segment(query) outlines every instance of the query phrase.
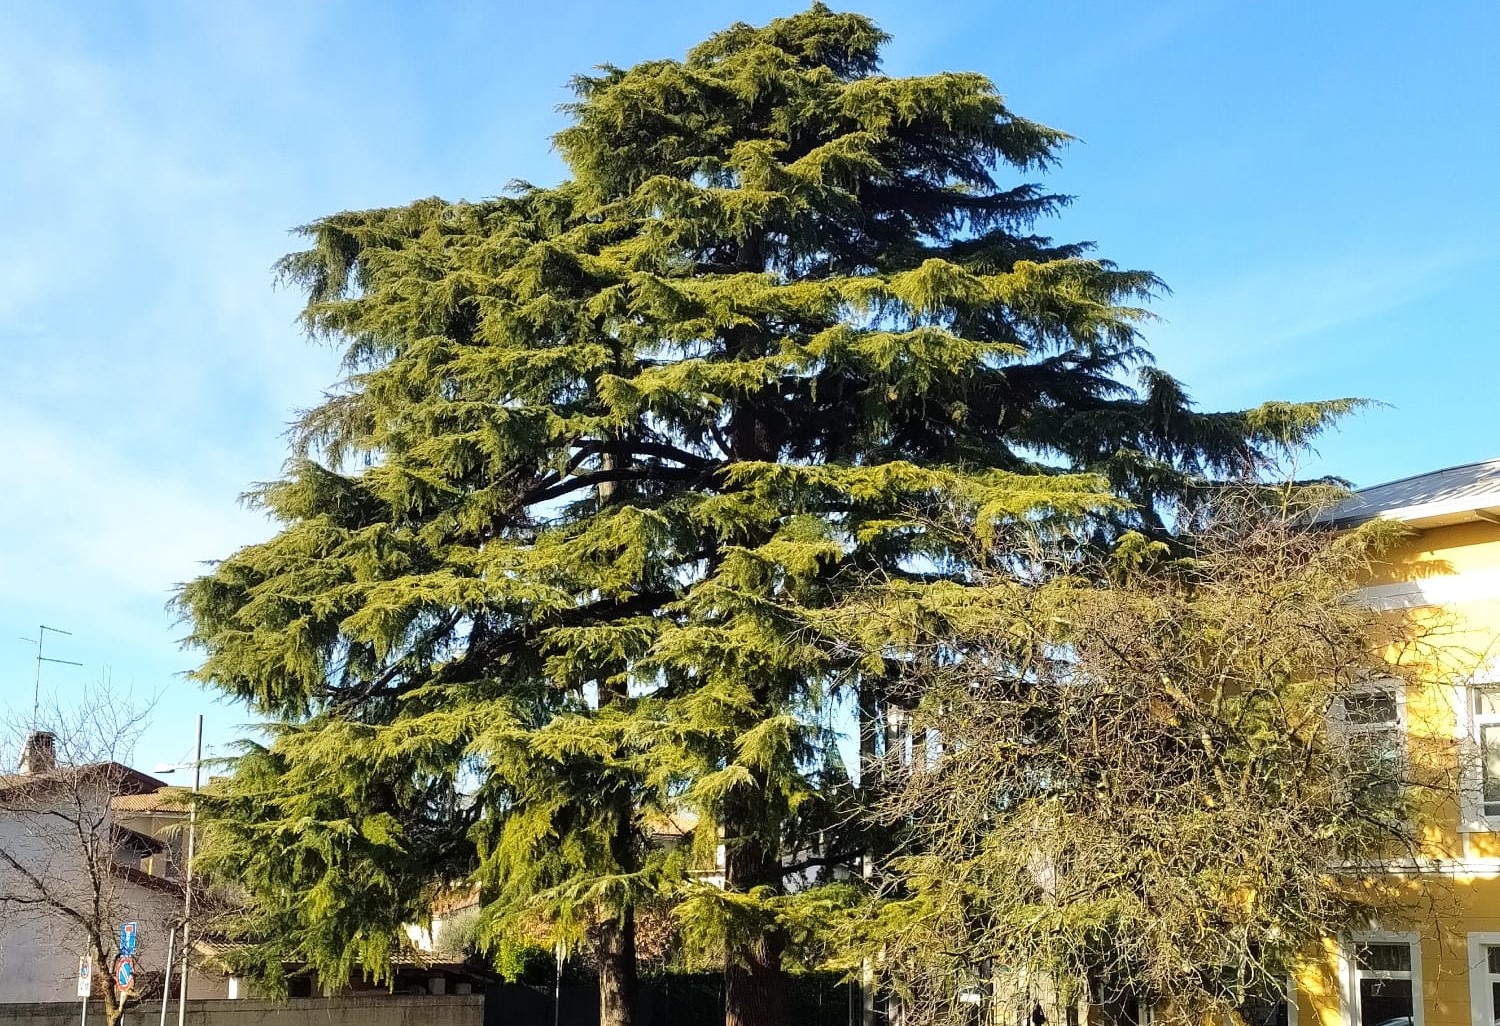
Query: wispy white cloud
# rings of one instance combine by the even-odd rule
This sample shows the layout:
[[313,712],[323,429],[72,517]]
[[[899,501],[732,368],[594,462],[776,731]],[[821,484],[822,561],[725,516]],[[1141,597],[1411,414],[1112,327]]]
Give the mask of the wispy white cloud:
[[1152,345],[1163,364],[1193,382],[1217,382],[1233,391],[1263,392],[1268,383],[1284,381],[1291,371],[1307,380],[1317,366],[1320,352],[1346,352],[1344,336],[1350,329],[1401,308],[1421,303],[1451,285],[1454,273],[1494,257],[1494,248],[1471,244],[1422,254],[1383,253],[1376,246],[1356,247],[1310,259],[1280,259],[1196,279],[1156,306],[1163,320],[1150,330]]

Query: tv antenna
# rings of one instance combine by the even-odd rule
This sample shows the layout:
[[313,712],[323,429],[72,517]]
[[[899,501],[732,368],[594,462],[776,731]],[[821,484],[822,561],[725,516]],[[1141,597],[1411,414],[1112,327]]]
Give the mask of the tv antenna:
[[36,645],[36,664],[34,690],[33,729],[39,728],[40,688],[42,665],[45,662],[65,665],[82,666],[81,662],[45,657],[43,651],[45,636],[48,632],[61,635],[72,636],[70,631],[39,624],[37,638],[21,638],[22,641]]

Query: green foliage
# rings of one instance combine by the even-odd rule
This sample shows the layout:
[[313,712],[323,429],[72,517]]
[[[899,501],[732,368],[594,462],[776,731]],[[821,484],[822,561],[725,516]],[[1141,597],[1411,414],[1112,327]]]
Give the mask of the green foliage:
[[[457,961],[464,961],[482,950],[479,934],[481,911],[477,908],[466,908],[444,918],[440,924],[435,922],[433,932],[433,950],[445,957]],[[504,957],[496,957],[497,966]]]
[[502,941],[498,946],[494,960],[495,969],[507,983],[538,984],[549,982],[556,972],[553,953],[538,945],[524,942]]
[[[204,864],[251,895],[251,930],[272,954],[312,964],[333,984],[359,969],[379,977],[435,887],[468,880],[483,886],[491,941],[536,918],[571,943],[648,895],[673,896],[723,843],[727,889],[714,899],[691,889],[683,923],[699,945],[733,947],[760,930],[797,940],[805,933],[785,907],[784,855],[818,848],[852,857],[870,842],[847,826],[856,791],[838,761],[829,724],[840,704],[880,686],[880,659],[850,657],[821,628],[855,583],[877,575],[912,618],[961,615],[977,535],[990,561],[1027,533],[1168,536],[1163,510],[1218,476],[1246,477],[1350,407],[1347,402],[1204,414],[1149,359],[1138,334],[1160,282],[1031,231],[1065,201],[1013,176],[1050,167],[1067,136],[1014,114],[984,77],[964,72],[895,79],[877,73],[882,34],[866,18],[817,6],[760,28],[735,24],[686,56],[577,78],[571,125],[555,139],[571,177],[481,203],[424,199],[403,207],[335,214],[302,229],[309,247],[281,263],[285,279],[306,291],[305,328],[343,349],[347,378],[297,422],[286,475],[251,494],[280,526],[272,539],[241,548],[180,592],[189,643],[204,654],[195,678],[278,724],[204,807],[214,826]],[[649,843],[650,817],[688,807],[701,817],[676,854]]]

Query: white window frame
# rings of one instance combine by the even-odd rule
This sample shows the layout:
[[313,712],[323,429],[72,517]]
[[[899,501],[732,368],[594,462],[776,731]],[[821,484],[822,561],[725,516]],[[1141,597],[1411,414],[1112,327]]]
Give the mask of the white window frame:
[[[1483,789],[1483,749],[1481,741],[1481,726],[1500,724],[1500,713],[1482,718],[1476,715],[1475,706],[1478,693],[1483,688],[1500,689],[1500,669],[1492,661],[1479,669],[1469,680],[1455,684],[1458,700],[1457,718],[1461,763],[1459,776],[1460,798],[1460,832],[1468,833],[1500,831],[1500,811],[1488,815],[1484,809]],[[1466,755],[1466,749],[1472,749],[1473,757]]]
[[1493,1026],[1500,1017],[1500,1009],[1492,1008],[1493,994],[1492,983],[1500,982],[1500,974],[1489,973],[1488,952],[1489,947],[1500,947],[1500,932],[1472,932],[1467,935],[1468,972],[1472,1026]]
[[[1344,1026],[1361,1026],[1359,984],[1362,973],[1370,978],[1397,979],[1409,978],[1411,982],[1413,1026],[1424,1026],[1424,1000],[1421,970],[1421,954],[1420,935],[1414,932],[1369,931],[1348,937],[1339,946],[1339,971],[1341,1020]],[[1362,971],[1358,969],[1356,958],[1357,947],[1367,944],[1405,944],[1410,948],[1410,973],[1398,973],[1387,971]]]
[[1349,690],[1348,696],[1385,692],[1391,694],[1394,700],[1395,720],[1374,724],[1354,724],[1349,721],[1344,698],[1338,699],[1336,708],[1332,712],[1331,725],[1336,734],[1347,740],[1355,736],[1380,734],[1388,731],[1394,733],[1398,757],[1403,768],[1410,765],[1410,752],[1407,701],[1407,684],[1404,678],[1392,675],[1368,678]]

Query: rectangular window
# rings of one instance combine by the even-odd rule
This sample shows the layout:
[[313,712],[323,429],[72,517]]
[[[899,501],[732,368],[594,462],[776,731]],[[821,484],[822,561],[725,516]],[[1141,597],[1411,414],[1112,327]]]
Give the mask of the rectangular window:
[[1340,707],[1339,723],[1350,747],[1354,786],[1393,798],[1402,789],[1406,768],[1404,681],[1396,678],[1384,678],[1370,681],[1343,698]]
[[1350,695],[1345,700],[1345,718],[1351,728],[1364,728],[1387,729],[1399,723],[1399,705],[1393,688],[1384,684],[1374,684],[1367,690],[1363,690]]
[[1493,945],[1486,948],[1487,960],[1486,966],[1488,979],[1485,991],[1489,998],[1489,1023],[1500,1025],[1500,945]]
[[1485,683],[1470,687],[1471,709],[1479,760],[1479,791],[1482,815],[1486,817],[1500,817],[1500,684]]
[[1370,942],[1357,945],[1354,952],[1355,996],[1358,1005],[1354,1026],[1415,1026],[1415,998],[1413,972],[1414,954],[1413,945],[1407,942]]

